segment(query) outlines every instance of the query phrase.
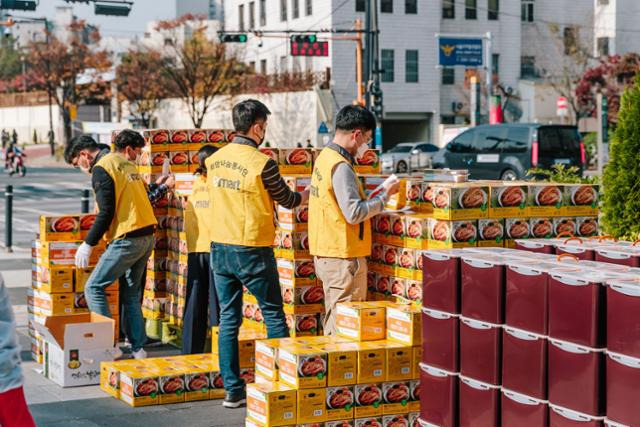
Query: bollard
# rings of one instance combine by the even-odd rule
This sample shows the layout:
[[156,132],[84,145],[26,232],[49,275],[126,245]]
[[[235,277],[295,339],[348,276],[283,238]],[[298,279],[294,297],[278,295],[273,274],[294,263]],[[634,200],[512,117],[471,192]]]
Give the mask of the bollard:
[[84,214],[89,213],[89,212],[90,190],[86,189],[84,189],[82,193],[81,204],[81,212]]
[[13,185],[7,185],[5,192],[5,228],[6,226],[5,235],[5,247],[8,253],[14,252],[12,250],[12,213],[13,191]]

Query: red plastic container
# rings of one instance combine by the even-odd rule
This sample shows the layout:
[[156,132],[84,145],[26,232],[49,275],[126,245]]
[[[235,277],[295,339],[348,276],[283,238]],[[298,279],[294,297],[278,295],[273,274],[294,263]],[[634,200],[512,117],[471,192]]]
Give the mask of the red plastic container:
[[616,423],[631,426],[640,426],[640,358],[635,358],[607,351],[606,364],[606,400],[607,404],[606,410],[607,418]]
[[515,249],[526,251],[548,254],[553,254],[555,250],[554,246],[552,243],[551,239],[515,239]]
[[640,358],[640,318],[638,315],[640,312],[640,278],[634,279],[625,279],[611,280],[606,282],[607,302],[607,349],[612,352],[624,354],[636,358]]
[[640,267],[640,248],[633,247],[613,246],[603,246],[595,249],[595,261],[604,262],[632,267]]
[[548,292],[547,275],[543,269],[539,268],[540,262],[526,262],[518,260],[508,260],[506,268],[506,291],[505,314],[505,323],[510,326],[543,335],[547,334],[547,298]]
[[556,255],[568,254],[576,257],[581,260],[594,260],[595,256],[595,253],[593,249],[593,246],[584,244],[581,238],[573,238],[567,239],[561,243],[556,244],[555,251]]
[[500,387],[495,385],[491,385],[462,376],[459,377],[459,427],[471,426],[496,427],[499,425],[499,417]]
[[452,372],[458,372],[459,368],[459,316],[430,309],[422,308],[422,333],[423,341],[422,362],[428,365]]
[[449,372],[426,365],[420,364],[421,371],[420,384],[420,416],[421,420],[427,423],[442,427],[452,427],[457,426],[458,404],[458,374]]
[[552,403],[591,416],[599,416],[604,414],[605,406],[605,397],[604,393],[605,383],[604,350],[586,347],[567,342],[549,338],[548,353],[548,400]]
[[429,308],[444,312],[450,313],[459,314],[460,310],[460,257],[463,251],[456,249],[450,250],[432,250],[423,252],[423,306]]
[[495,324],[503,324],[504,314],[504,300],[505,278],[504,258],[500,256],[479,254],[475,253],[461,257],[461,314],[465,317]]
[[605,290],[603,277],[592,271],[569,272],[552,269],[549,273],[548,288],[548,336],[556,339],[563,340],[589,347],[604,347],[606,337],[605,318]]
[[514,426],[521,427],[548,427],[548,406],[547,402],[514,392],[503,387],[502,389],[501,410],[501,415],[502,425],[506,427]]
[[549,427],[603,427],[605,418],[601,416],[593,416],[575,411],[550,403],[549,404]]
[[501,326],[468,318],[460,317],[460,373],[465,376],[488,384],[499,385],[501,376]]
[[502,385],[508,389],[541,400],[546,400],[547,394],[547,338],[536,334],[506,326],[503,326]]

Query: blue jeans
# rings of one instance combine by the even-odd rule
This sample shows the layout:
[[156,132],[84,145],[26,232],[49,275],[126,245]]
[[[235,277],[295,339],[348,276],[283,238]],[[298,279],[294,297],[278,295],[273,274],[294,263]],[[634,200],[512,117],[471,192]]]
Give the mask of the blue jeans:
[[243,320],[242,307],[243,284],[256,297],[266,324],[269,338],[280,338],[289,336],[283,309],[283,304],[275,258],[271,247],[249,247],[211,243],[211,266],[214,273],[214,280],[220,307],[220,327],[218,341],[219,363],[225,389],[230,395],[238,395],[244,391],[244,382],[239,375],[238,333]]
[[122,276],[126,282],[126,286],[121,286],[120,300],[124,309],[125,331],[134,352],[142,348],[146,341],[145,325],[141,310],[141,297],[143,288],[142,277],[154,245],[154,239],[153,235],[139,237],[119,239],[112,242],[100,259],[85,286],[85,295],[90,311],[112,318],[104,290]]

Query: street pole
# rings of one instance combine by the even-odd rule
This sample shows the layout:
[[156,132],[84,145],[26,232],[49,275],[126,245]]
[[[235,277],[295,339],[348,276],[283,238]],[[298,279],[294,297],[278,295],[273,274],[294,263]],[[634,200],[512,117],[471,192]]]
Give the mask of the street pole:
[[[381,96],[382,92],[380,88],[380,76],[379,45],[379,38],[378,15],[377,0],[372,0],[364,3],[371,3],[370,7],[371,19],[371,49],[373,73],[373,84],[378,90]],[[383,112],[380,114],[376,114],[376,127],[374,136],[375,138],[375,147],[380,150],[382,150],[383,141],[382,140],[382,124]]]
[[[487,117],[488,118],[490,117],[491,101],[491,97],[493,94],[493,74],[492,41],[492,36],[491,32],[486,32],[486,55],[487,59],[486,84],[487,95],[486,99]],[[480,99],[477,100],[480,102]]]
[[[356,54],[356,63],[357,85],[357,104],[363,106],[365,105],[363,94],[363,56],[362,37],[362,33],[358,32],[356,36],[357,47]],[[356,30],[362,30],[362,23],[360,19],[356,19],[355,26]]]
[[13,252],[12,247],[12,215],[13,193],[13,185],[7,185],[5,191],[5,247],[6,251],[10,253]]
[[83,191],[82,189],[81,208],[81,213],[85,214],[90,212],[89,211],[90,193],[90,189],[84,189]]
[[372,44],[373,40],[371,32],[371,5],[369,1],[365,1],[365,38],[364,61],[363,73],[366,84],[367,96],[365,97],[366,107],[370,109],[372,106],[370,96],[370,86],[373,80],[372,75],[373,68],[372,61],[373,56],[372,53]]
[[481,97],[480,88],[480,84],[478,81],[477,76],[471,76],[470,81],[470,124],[472,128],[480,124]]
[[604,157],[605,143],[607,139],[608,111],[607,100],[601,93],[597,93],[597,118],[598,122],[597,155],[597,170],[598,176],[602,176],[604,165]]

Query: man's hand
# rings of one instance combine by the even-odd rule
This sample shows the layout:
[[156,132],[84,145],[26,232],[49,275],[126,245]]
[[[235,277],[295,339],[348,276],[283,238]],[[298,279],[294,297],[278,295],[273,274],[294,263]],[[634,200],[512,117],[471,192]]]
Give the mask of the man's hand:
[[306,189],[301,192],[300,191],[301,199],[301,204],[299,205],[304,205],[308,203],[310,191],[310,189],[308,185]]
[[394,180],[393,182],[389,183],[384,186],[385,191],[388,196],[391,196],[399,192],[400,182],[399,180]]
[[75,257],[75,264],[77,268],[87,268],[89,265],[89,261],[92,251],[93,247],[88,245],[87,243],[83,242],[77,250]]

